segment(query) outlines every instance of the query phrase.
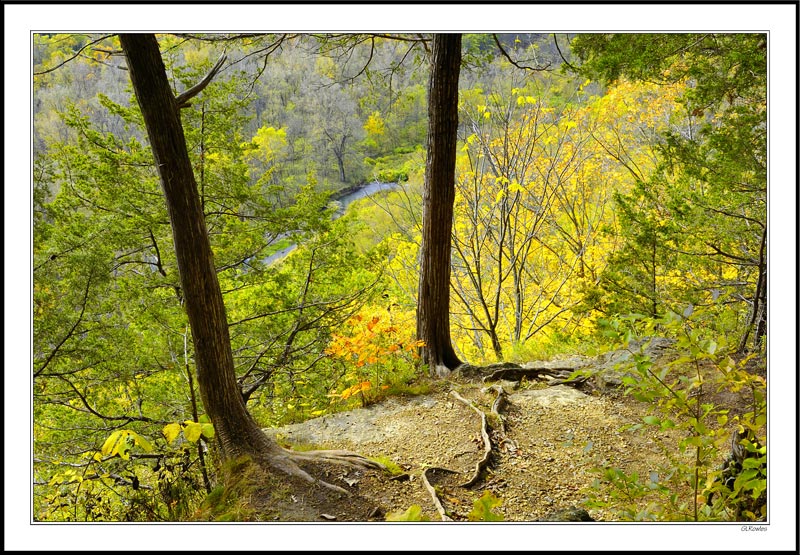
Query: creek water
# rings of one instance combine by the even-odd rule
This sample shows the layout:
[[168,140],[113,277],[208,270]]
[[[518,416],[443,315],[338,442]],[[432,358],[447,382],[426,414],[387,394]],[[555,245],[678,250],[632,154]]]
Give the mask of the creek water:
[[[348,206],[356,201],[373,195],[380,192],[397,189],[400,185],[394,182],[376,182],[369,183],[340,195],[334,195],[332,202],[337,204],[338,208],[333,217],[335,219],[343,215]],[[297,244],[292,244],[268,256],[262,261],[266,265],[270,265],[284,258],[296,248]],[[289,235],[288,233],[283,235],[284,238]]]

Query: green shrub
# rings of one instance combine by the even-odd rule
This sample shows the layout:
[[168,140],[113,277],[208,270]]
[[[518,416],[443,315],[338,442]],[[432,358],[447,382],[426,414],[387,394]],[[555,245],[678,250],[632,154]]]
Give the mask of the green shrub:
[[[700,313],[689,306],[682,314],[670,313],[658,320],[637,315],[606,321],[606,334],[626,343],[654,336],[658,333],[671,335],[676,339],[677,357],[657,365],[645,351],[648,342],[644,340],[626,365],[630,375],[623,379],[626,394],[648,405],[651,411],[640,422],[629,427],[632,432],[647,428],[659,434],[666,461],[662,467],[646,476],[616,468],[598,468],[588,506],[610,510],[623,520],[711,521],[716,520],[757,520],[765,517],[766,465],[766,442],[757,438],[764,433],[766,421],[766,381],[753,366],[759,355],[738,356],[735,350],[736,341],[731,341],[714,331],[713,313]],[[731,447],[731,429],[754,439],[741,443],[748,454],[733,477],[722,479],[726,469],[718,462],[729,455]],[[740,413],[729,419],[730,410],[715,403],[716,396],[722,394],[735,399],[740,392],[746,392],[747,406],[737,408]],[[677,445],[669,439],[670,430],[681,431]]]

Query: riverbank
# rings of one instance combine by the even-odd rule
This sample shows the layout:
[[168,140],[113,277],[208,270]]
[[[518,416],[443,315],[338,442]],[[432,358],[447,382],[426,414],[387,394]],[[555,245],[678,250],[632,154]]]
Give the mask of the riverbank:
[[330,200],[341,204],[341,208],[338,212],[343,212],[350,204],[356,201],[383,191],[398,189],[401,185],[395,182],[386,182],[374,181],[371,182],[345,188],[331,195]]
[[[343,215],[348,206],[356,201],[373,195],[377,193],[396,189],[401,186],[399,183],[374,181],[374,182],[356,185],[345,188],[331,195],[330,200],[336,202],[340,205],[333,217],[335,219]],[[298,246],[294,243],[286,245],[282,245],[281,249],[262,260],[265,265],[270,265],[284,258]],[[281,239],[282,241],[288,236],[287,232]]]

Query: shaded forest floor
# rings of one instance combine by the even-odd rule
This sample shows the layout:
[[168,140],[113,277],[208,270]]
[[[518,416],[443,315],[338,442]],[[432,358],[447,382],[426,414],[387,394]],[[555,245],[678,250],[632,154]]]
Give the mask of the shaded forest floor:
[[[432,393],[411,397],[394,397],[369,407],[338,413],[268,431],[284,444],[296,448],[347,449],[381,461],[391,460],[395,465],[393,474],[334,465],[308,467],[317,477],[353,492],[349,497],[306,483],[265,486],[250,495],[253,512],[246,520],[269,521],[384,521],[389,513],[401,512],[416,504],[431,521],[447,520],[466,521],[475,501],[487,490],[503,502],[492,510],[506,521],[575,520],[588,513],[574,511],[585,503],[599,470],[616,468],[645,477],[660,473],[668,454],[678,458],[677,445],[681,438],[679,430],[656,431],[647,426],[635,431],[626,429],[648,415],[648,407],[610,386],[621,378],[611,370],[624,353],[615,353],[590,361],[580,357],[538,364],[540,368],[575,368],[590,363],[607,368],[602,388],[586,382],[581,388],[554,383],[552,375],[533,379],[488,381],[455,373],[452,378],[435,382]],[[476,467],[486,454],[480,412],[487,413],[492,450],[486,468],[476,473]],[[588,516],[595,520],[615,520],[615,515],[603,509],[589,509]],[[499,411],[502,421],[491,413],[498,396],[498,384],[507,396]],[[735,411],[740,400],[730,397],[714,399]],[[691,500],[692,491],[682,491],[676,493]]]

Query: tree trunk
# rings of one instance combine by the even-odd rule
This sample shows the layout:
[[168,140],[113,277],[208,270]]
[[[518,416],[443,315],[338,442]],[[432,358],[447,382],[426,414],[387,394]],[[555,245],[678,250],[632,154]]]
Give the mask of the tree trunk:
[[495,327],[493,326],[489,331],[493,349],[498,362],[503,362],[504,360],[503,352],[501,343]]
[[423,223],[418,307],[417,312],[417,336],[425,343],[420,352],[423,362],[428,363],[431,375],[444,376],[461,364],[452,346],[450,335],[449,306],[451,262],[451,237],[455,191],[455,165],[458,118],[458,84],[461,55],[461,34],[435,34],[433,41],[433,58],[429,83],[428,132],[427,156],[423,200]]
[[225,308],[214,265],[212,252],[196,183],[188,154],[176,99],[170,87],[155,34],[121,34],[120,39],[126,58],[134,90],[143,115],[165,197],[171,224],[185,305],[192,332],[199,387],[205,409],[213,422],[223,457],[230,458],[245,454],[263,455],[271,450],[277,452],[280,448],[262,432],[248,412],[236,380]]
[[652,266],[651,279],[652,308],[651,309],[653,318],[658,318],[658,300],[656,264],[657,264],[657,235],[654,234],[652,238],[651,253],[651,262]]
[[748,350],[748,342],[750,334],[754,331],[753,350],[757,350],[763,338],[766,334],[767,318],[767,264],[766,258],[767,236],[767,228],[763,231],[759,255],[758,276],[753,301],[752,310],[750,320],[747,325],[739,347],[739,352],[744,352]]
[[339,147],[334,149],[339,169],[339,178],[342,183],[346,182],[346,178],[344,162],[345,152],[345,144],[348,136],[343,136]]

